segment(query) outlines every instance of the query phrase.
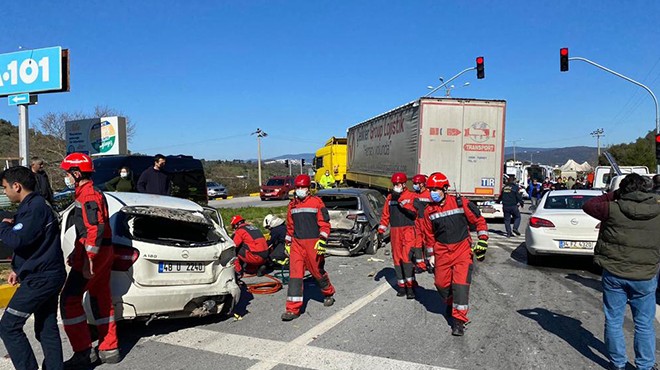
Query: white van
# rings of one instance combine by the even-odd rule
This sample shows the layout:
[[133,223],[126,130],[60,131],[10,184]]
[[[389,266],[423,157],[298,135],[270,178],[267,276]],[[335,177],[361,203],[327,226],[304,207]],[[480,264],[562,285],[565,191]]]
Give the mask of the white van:
[[[594,182],[592,188],[595,189],[607,189],[611,187],[609,185],[611,180],[616,174],[611,166],[597,166],[594,173]],[[648,175],[649,171],[648,167],[644,166],[619,166],[621,172],[625,174],[630,173],[637,173],[643,175]]]

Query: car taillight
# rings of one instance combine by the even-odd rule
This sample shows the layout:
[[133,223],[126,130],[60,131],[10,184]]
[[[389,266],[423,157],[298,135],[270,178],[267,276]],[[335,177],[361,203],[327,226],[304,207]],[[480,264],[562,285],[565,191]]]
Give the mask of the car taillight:
[[357,222],[368,222],[368,221],[367,217],[363,214],[350,214],[345,217],[348,219],[354,220]]
[[555,226],[551,221],[544,219],[536,217],[531,217],[530,220],[530,226],[535,228],[546,227],[555,227]]
[[134,248],[126,246],[122,246],[114,245],[114,259],[113,263],[112,270],[117,271],[126,271],[136,262],[139,257],[139,251]]

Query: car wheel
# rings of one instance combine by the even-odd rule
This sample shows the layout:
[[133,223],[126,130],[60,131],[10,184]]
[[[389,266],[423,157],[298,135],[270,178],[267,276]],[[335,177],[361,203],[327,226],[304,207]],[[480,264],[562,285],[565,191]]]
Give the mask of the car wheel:
[[535,266],[539,265],[540,261],[540,256],[531,254],[529,251],[529,250],[526,249],[527,261],[527,265],[531,266]]
[[227,199],[227,198],[226,194],[225,196],[222,196],[222,199]]
[[381,247],[382,243],[382,238],[380,234],[376,231],[374,231],[372,236],[371,239],[367,245],[365,249],[365,253],[368,254],[372,255],[376,254],[377,250]]

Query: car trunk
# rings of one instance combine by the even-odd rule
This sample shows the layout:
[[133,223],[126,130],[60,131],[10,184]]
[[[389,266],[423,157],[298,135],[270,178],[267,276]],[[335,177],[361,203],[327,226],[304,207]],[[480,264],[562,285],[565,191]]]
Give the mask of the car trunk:
[[139,256],[133,267],[133,278],[136,283],[145,286],[169,286],[214,283],[220,271],[219,260],[225,240],[210,220],[200,212],[141,206],[139,207],[124,207],[117,215],[123,218],[116,224],[122,229],[115,232],[132,240],[132,247],[139,251]]
[[596,230],[599,221],[581,211],[575,210],[568,210],[562,211],[554,210],[551,214],[541,215],[537,216],[552,222],[556,228],[542,228],[545,235],[552,238],[560,249],[593,249],[598,234]]
[[365,229],[369,224],[368,219],[361,210],[359,197],[350,195],[333,195],[331,196],[322,196],[322,199],[328,211],[330,217],[331,233],[328,242],[329,247],[346,247],[350,250],[357,247],[357,244],[364,235]]

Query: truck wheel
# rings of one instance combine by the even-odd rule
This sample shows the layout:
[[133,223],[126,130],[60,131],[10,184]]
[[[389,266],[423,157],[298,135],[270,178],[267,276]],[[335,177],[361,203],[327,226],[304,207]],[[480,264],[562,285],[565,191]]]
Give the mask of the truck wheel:
[[381,236],[377,231],[373,231],[373,234],[370,240],[365,249],[365,253],[367,254],[374,255],[381,246],[382,244],[382,240]]

